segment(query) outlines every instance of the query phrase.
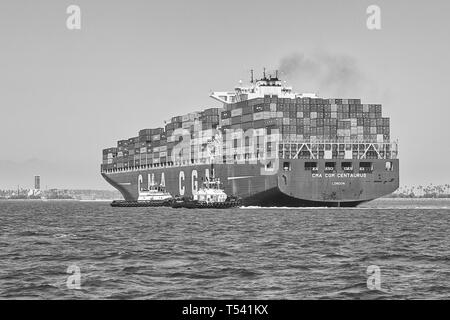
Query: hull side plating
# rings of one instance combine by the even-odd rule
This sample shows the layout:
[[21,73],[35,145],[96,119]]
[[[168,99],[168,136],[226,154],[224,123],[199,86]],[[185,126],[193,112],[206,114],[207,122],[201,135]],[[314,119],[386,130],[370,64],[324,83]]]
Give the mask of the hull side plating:
[[[371,162],[372,168],[370,172],[345,172],[341,170],[343,162],[353,162],[354,168],[359,168],[359,160],[308,160],[304,159],[288,160],[279,159],[277,170],[269,171],[261,164],[238,163],[214,165],[214,175],[220,179],[227,194],[241,197],[244,206],[272,206],[313,207],[317,206],[342,207],[356,206],[361,203],[375,199],[391,193],[399,187],[399,179],[398,160],[381,160],[377,159],[365,160]],[[165,167],[110,173],[101,173],[108,183],[120,191],[125,200],[133,201],[137,199],[140,191],[153,183],[165,185],[168,192],[175,196],[192,196],[196,191],[211,170],[209,164],[187,166]],[[306,169],[305,162],[317,162],[317,170],[313,171]],[[333,161],[335,165],[335,171],[325,171],[325,162]],[[386,169],[386,161],[392,162],[393,166],[391,170]]]

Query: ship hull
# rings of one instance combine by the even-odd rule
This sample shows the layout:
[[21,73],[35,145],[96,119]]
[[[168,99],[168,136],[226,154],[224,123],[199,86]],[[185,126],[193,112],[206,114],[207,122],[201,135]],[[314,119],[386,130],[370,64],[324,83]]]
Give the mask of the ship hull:
[[[387,195],[395,191],[399,185],[399,166],[398,160],[384,160],[379,159],[363,160],[342,160],[276,159],[270,168],[261,163],[250,163],[214,164],[213,168],[208,164],[196,164],[188,166],[171,166],[135,169],[112,172],[103,172],[102,176],[114,187],[121,192],[125,200],[134,202],[138,199],[140,190],[144,190],[153,183],[165,185],[167,191],[173,196],[192,196],[201,185],[203,180],[213,171],[215,176],[222,182],[224,191],[229,195],[234,195],[240,197],[244,206],[307,207],[353,207],[365,202]],[[370,162],[372,170],[362,173],[358,170],[360,161]],[[352,162],[354,170],[350,172],[341,170],[344,163]],[[326,172],[325,163],[331,161],[335,162],[335,170]],[[306,162],[312,161],[317,164],[317,171],[308,170]],[[390,170],[386,169],[386,161],[391,163]]]

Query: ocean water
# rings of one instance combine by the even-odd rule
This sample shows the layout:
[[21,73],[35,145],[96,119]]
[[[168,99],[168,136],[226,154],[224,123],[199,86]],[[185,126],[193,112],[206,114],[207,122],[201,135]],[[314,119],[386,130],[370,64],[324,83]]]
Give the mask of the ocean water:
[[[380,199],[355,209],[273,208],[249,208],[226,210],[193,210],[162,208],[111,208],[107,202],[30,201],[0,201],[0,299],[264,299],[450,299],[450,200]],[[380,290],[370,290],[367,285],[367,268],[373,264],[379,268]],[[80,286],[77,290],[67,285],[70,265],[80,270]]]

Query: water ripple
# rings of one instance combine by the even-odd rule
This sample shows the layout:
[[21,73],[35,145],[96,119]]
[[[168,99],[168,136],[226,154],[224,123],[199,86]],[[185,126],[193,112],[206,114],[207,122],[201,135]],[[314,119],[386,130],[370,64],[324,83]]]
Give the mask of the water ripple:
[[[249,208],[219,211],[174,210],[167,208],[111,208],[107,203],[89,202],[50,202],[0,201],[0,298],[15,299],[201,299],[209,298],[230,299],[446,299],[450,290],[450,214],[450,200],[425,200],[380,199],[355,209],[293,208]],[[381,271],[381,290],[368,290],[366,268],[370,265],[378,265]],[[78,266],[81,272],[81,286],[79,290],[67,289],[68,266]]]

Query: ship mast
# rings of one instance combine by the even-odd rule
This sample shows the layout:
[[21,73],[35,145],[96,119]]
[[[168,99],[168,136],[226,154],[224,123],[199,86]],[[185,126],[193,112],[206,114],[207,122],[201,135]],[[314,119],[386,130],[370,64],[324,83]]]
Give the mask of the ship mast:
[[214,163],[216,148],[217,148],[218,140],[217,141],[215,136],[213,139],[208,142],[207,149],[209,154],[210,162],[210,168],[209,177],[207,177],[208,181],[208,188],[210,184],[211,183],[215,184],[218,182],[216,181],[215,180]]

